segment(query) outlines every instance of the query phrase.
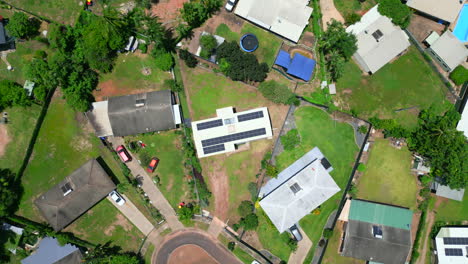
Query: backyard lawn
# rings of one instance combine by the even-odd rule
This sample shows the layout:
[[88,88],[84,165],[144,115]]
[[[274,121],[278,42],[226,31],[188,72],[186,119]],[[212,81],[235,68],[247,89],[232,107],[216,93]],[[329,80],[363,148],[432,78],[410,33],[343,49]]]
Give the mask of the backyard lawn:
[[[89,159],[98,157],[106,150],[99,147],[99,140],[93,135],[92,130],[84,125],[86,121],[81,113],[77,114],[56,94],[52,101],[36,142],[30,162],[22,178],[22,184],[24,188],[24,192],[18,213],[22,216],[40,222],[44,222],[33,203],[35,198],[59,182]],[[136,250],[143,235],[108,201],[104,200],[99,203],[65,230],[75,232],[77,236],[93,243],[102,243],[109,241],[127,250]]]
[[438,207],[436,211],[436,221],[445,221],[449,222],[456,221],[467,221],[468,217],[468,192],[466,189],[463,200],[462,202],[448,199],[443,199],[442,203]]
[[[344,76],[338,80],[337,85],[339,91],[338,100],[343,107],[356,112],[360,117],[367,118],[377,115],[381,118],[396,118],[400,123],[406,127],[411,128],[417,126],[417,118],[418,110],[424,109],[434,104],[441,112],[448,107],[450,103],[445,98],[447,89],[437,75],[427,64],[419,52],[412,45],[408,52],[393,62],[386,65],[374,74],[365,76],[356,64],[352,61],[346,64]],[[395,110],[411,107],[418,107],[415,109],[395,112]],[[415,78],[415,76],[425,76],[420,78]]]
[[377,1],[375,0],[359,1],[361,0],[334,0],[334,4],[337,10],[342,14],[344,18],[351,13],[356,13],[360,15],[362,15],[368,10],[377,4]]
[[[341,123],[333,121],[327,113],[314,107],[302,107],[296,110],[295,115],[296,125],[301,137],[301,144],[292,150],[282,152],[276,159],[277,165],[280,171],[284,169],[313,148],[318,147],[331,163],[334,169],[330,174],[341,189],[344,189],[350,176],[358,148],[354,140],[354,133],[352,127],[346,123]],[[318,243],[324,226],[331,212],[337,209],[342,195],[341,191],[322,204],[320,209],[321,213],[317,215],[310,214],[306,216],[300,221],[300,225],[314,244],[313,251]],[[279,243],[279,234],[275,227],[261,222],[260,227],[259,235],[261,243],[273,243],[274,240],[277,248],[272,252],[277,252],[283,250],[287,247],[283,243]]]
[[[174,208],[177,208],[178,204],[186,198],[189,198],[190,196],[187,180],[185,177],[187,174],[184,167],[184,155],[181,143],[182,136],[173,131],[169,131],[167,132],[142,134],[137,136],[125,137],[126,142],[141,140],[146,146],[144,149],[140,149],[138,153],[140,155],[146,152],[148,157],[157,157],[160,161],[154,172],[149,176],[158,176],[160,179],[160,189],[165,197]],[[141,164],[146,169],[148,164]]]
[[234,41],[239,43],[240,37],[247,33],[254,34],[257,38],[259,42],[259,46],[257,50],[253,54],[257,56],[258,60],[261,62],[266,62],[270,66],[272,66],[282,42],[278,37],[271,33],[249,23],[245,22],[242,28],[240,33],[231,31],[231,29],[225,24],[220,24],[217,28],[215,34],[225,38],[228,41]]
[[42,106],[34,105],[25,108],[21,107],[14,107],[3,110],[8,113],[10,122],[6,125],[8,136],[11,140],[6,147],[5,154],[0,157],[0,168],[9,168],[13,171],[16,172],[21,166],[34,129]]
[[12,1],[7,1],[15,6],[23,9],[33,13],[47,18],[60,23],[70,24],[74,24],[81,10],[83,10],[83,6],[80,6],[78,1],[62,0],[47,1],[43,0],[14,0]]
[[357,197],[363,199],[383,203],[391,204],[415,209],[416,205],[416,195],[418,191],[417,180],[410,172],[411,162],[411,152],[405,147],[399,150],[391,146],[388,140],[384,139],[377,139],[371,148],[369,159],[366,165],[366,169],[363,174],[359,179],[357,186]]

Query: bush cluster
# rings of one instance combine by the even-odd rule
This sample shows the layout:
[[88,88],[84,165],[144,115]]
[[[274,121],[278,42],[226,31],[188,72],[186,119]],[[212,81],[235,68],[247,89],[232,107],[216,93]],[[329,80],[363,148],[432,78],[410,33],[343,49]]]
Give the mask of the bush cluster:
[[466,82],[468,81],[468,69],[461,65],[459,65],[451,72],[449,76],[452,81],[457,85],[461,85]]
[[290,104],[299,105],[300,101],[296,97],[294,93],[285,85],[272,80],[261,83],[258,89],[263,95],[264,97],[273,102],[279,104]]
[[297,129],[293,129],[289,131],[284,135],[280,137],[281,142],[285,150],[293,150],[296,146],[300,144],[301,139]]

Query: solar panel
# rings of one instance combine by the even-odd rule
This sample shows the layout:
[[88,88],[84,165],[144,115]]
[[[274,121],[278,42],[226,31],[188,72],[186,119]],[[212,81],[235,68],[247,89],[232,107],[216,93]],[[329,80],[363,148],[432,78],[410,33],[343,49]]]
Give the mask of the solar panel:
[[294,183],[294,184],[290,186],[290,188],[293,192],[295,194],[301,190],[303,189],[299,186],[299,185],[298,183]]
[[214,145],[222,144],[228,142],[239,140],[243,139],[258,136],[267,134],[266,133],[266,129],[264,128],[260,128],[262,129],[257,129],[244,132],[237,133],[225,136],[222,136],[214,138],[203,140],[201,142],[203,147],[206,147]]
[[468,245],[468,237],[444,237],[443,240],[444,244],[447,245]]
[[198,123],[197,126],[197,130],[202,130],[211,128],[221,126],[223,126],[223,123],[222,119],[219,119],[215,120],[202,123]]
[[216,152],[224,151],[225,149],[225,148],[224,144],[220,144],[222,145],[217,145],[206,147],[203,148],[203,150],[204,154],[208,154]]
[[382,227],[377,226],[373,226],[373,233],[374,237],[378,238],[382,238],[383,236],[383,232],[381,228]]
[[383,34],[380,30],[376,30],[373,34],[372,32],[372,36],[377,40],[379,40],[383,35]]
[[463,256],[463,254],[462,249],[452,248],[445,248],[445,255],[448,256]]
[[246,114],[238,115],[237,117],[239,122],[247,121],[250,120],[264,117],[263,112],[264,111],[259,111],[255,112]]

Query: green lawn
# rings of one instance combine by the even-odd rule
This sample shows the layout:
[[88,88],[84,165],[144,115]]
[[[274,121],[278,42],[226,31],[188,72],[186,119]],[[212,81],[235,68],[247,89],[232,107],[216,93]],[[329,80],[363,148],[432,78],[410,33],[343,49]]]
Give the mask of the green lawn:
[[292,251],[280,237],[280,233],[279,232],[263,210],[260,206],[257,210],[257,214],[259,223],[259,225],[256,231],[260,241],[264,249],[266,249],[279,258],[287,262]]
[[357,187],[358,190],[357,197],[363,199],[382,203],[386,203],[415,209],[416,205],[417,183],[417,179],[410,173],[411,159],[411,152],[405,147],[399,150],[391,146],[388,140],[384,139],[377,139],[371,148],[369,159],[366,165],[366,170],[360,178]]
[[244,263],[247,264],[251,264],[255,259],[247,253],[241,249],[237,246],[236,246],[233,251],[234,255]]
[[[302,107],[296,110],[295,115],[297,128],[301,137],[301,144],[293,150],[282,152],[276,159],[280,171],[284,169],[313,148],[318,147],[331,163],[334,169],[330,174],[339,186],[344,189],[351,173],[354,161],[358,148],[354,141],[354,133],[352,128],[349,124],[334,122],[327,113],[314,107]],[[300,221],[300,225],[315,245],[311,250],[314,250],[320,237],[324,226],[331,212],[337,209],[342,193],[341,191],[321,205],[321,213],[317,215],[310,214],[306,216]],[[275,246],[274,255],[287,247],[280,241],[278,231],[273,227],[261,221],[259,235],[261,243],[269,243]]]
[[156,247],[152,244],[150,244],[145,254],[144,255],[144,263],[147,264],[152,264],[151,260],[153,252],[154,252],[155,248]]
[[381,118],[395,118],[405,126],[411,128],[417,126],[417,111],[413,110],[408,110],[395,113],[394,110],[417,106],[419,110],[426,108],[434,104],[441,112],[449,106],[449,102],[445,98],[446,88],[434,71],[429,67],[419,52],[412,45],[408,52],[393,62],[386,65],[373,75],[365,76],[356,64],[352,61],[346,64],[344,76],[337,81],[337,86],[340,91],[339,96],[346,106],[355,111],[360,117],[367,118],[377,115]]
[[360,1],[358,0],[334,0],[334,4],[337,10],[346,18],[347,15],[353,12],[358,13],[362,15],[361,13],[368,10],[374,6],[376,5],[377,1],[375,0]]
[[78,1],[62,0],[47,1],[45,0],[11,0],[6,2],[13,4],[15,6],[47,18],[60,23],[71,24],[75,22],[78,16],[80,11],[83,10],[83,6],[80,6]]
[[0,159],[0,168],[10,168],[11,170],[16,172],[21,166],[34,129],[42,106],[34,105],[25,108],[21,107],[15,107],[6,109],[3,111],[8,112],[10,123],[7,124],[7,133],[11,140],[7,146],[4,155]]
[[[128,54],[121,54],[117,59],[114,67],[111,73],[101,74],[100,83],[108,81],[113,81],[114,85],[125,94],[132,90],[141,90],[145,89],[158,90],[162,90],[164,80],[168,79],[172,79],[172,75],[168,72],[164,72],[156,67],[154,59],[149,55],[138,55],[132,53]],[[142,68],[149,68],[151,72],[148,76],[142,73]]]
[[[135,141],[140,140],[146,144],[146,148],[140,150],[140,152],[146,152],[151,157],[156,157],[160,159],[159,164],[154,173],[149,175],[153,176],[157,175],[160,179],[160,189],[165,197],[174,208],[177,208],[179,203],[189,196],[188,184],[185,177],[185,169],[183,164],[184,160],[184,154],[181,145],[181,136],[174,131],[169,131],[167,132],[142,134],[134,137],[126,137],[126,142]],[[142,165],[146,168],[147,164]]]
[[[105,153],[107,150],[100,146],[100,142],[90,130],[85,130],[77,120],[85,120],[81,113],[77,114],[60,98],[56,96],[52,101],[36,142],[32,156],[23,176],[22,181],[24,192],[18,213],[22,216],[37,221],[43,221],[33,202],[35,198],[62,180],[69,174],[78,168],[90,158],[95,158]],[[127,250],[133,250],[138,248],[142,235],[109,201],[105,200],[99,203],[65,230],[74,232],[79,237],[94,243],[102,243],[109,241]],[[109,167],[117,167],[108,161]],[[114,175],[120,173],[116,171]]]
[[217,28],[215,34],[225,38],[226,40],[231,41],[240,42],[240,37],[247,33],[251,33],[255,35],[259,42],[259,46],[257,50],[253,54],[257,56],[258,60],[261,62],[266,62],[270,66],[272,66],[282,42],[278,37],[271,33],[249,23],[245,22],[242,28],[240,33],[235,32],[231,31],[229,27],[225,24],[220,24]]
[[454,221],[466,221],[468,218],[468,190],[465,190],[463,201],[458,201],[446,199],[440,204],[436,212],[436,221],[445,221],[449,222]]

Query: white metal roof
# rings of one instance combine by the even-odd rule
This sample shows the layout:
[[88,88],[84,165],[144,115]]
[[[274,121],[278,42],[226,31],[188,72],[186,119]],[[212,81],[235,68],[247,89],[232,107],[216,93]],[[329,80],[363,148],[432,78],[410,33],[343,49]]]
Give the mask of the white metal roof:
[[[290,176],[288,180],[284,182],[278,187],[268,194],[260,201],[260,205],[271,220],[280,233],[285,231],[296,223],[305,216],[309,214],[316,208],[335,194],[341,190],[326,169],[323,166],[320,159],[314,159],[294,174]],[[299,166],[296,162],[285,170]],[[299,159],[301,164],[304,159]]]
[[444,62],[452,71],[455,68],[465,60],[468,55],[468,50],[462,42],[449,30],[448,30],[438,38],[430,47]]
[[443,20],[451,23],[455,21],[463,5],[464,1],[456,0],[408,0],[407,3],[408,6],[422,12]]
[[96,136],[101,137],[112,136],[113,134],[112,128],[110,122],[108,115],[108,101],[100,101],[98,102],[93,102],[92,105],[92,109],[91,111],[87,113],[87,115],[91,123],[95,129]]
[[428,43],[426,44],[432,45],[440,36],[437,32],[433,31],[431,33],[424,41]]
[[305,0],[290,0],[286,1],[282,0],[239,0],[234,13],[250,21],[275,33],[293,41],[297,42],[308,22],[313,10],[311,7],[307,6],[309,1]]
[[461,119],[458,124],[457,126],[457,130],[460,131],[462,131],[467,138],[468,138],[468,104],[466,104],[461,115]]
[[[232,106],[215,110],[218,116],[213,118],[192,122],[193,137],[197,151],[197,154],[199,158],[235,151],[235,145],[260,139],[272,137],[272,132],[268,109],[265,107],[235,113]],[[239,116],[255,113],[259,113],[258,117],[253,119],[242,121],[239,120]],[[238,135],[242,136],[253,131],[257,131],[262,129],[264,133],[255,134],[254,136],[246,136],[242,138],[235,139],[234,137]],[[199,129],[199,126],[203,126],[208,122],[218,122],[220,123],[218,125],[203,129]],[[209,153],[205,149],[218,146],[222,147],[216,151]],[[206,145],[203,144],[214,139],[220,139],[218,143]],[[221,137],[233,137],[233,139],[223,142],[222,143]]]
[[[357,43],[358,49],[354,56],[356,60],[366,72],[370,72],[374,73],[405,50],[410,46],[407,34],[397,26],[394,25],[388,17],[381,15],[378,11],[378,5],[376,5],[363,16],[360,21],[348,27],[346,31],[354,34],[357,38]],[[383,36],[377,39],[372,35],[379,30]]]
[[[468,261],[468,243],[458,243],[458,241],[451,241],[446,238],[460,238],[468,239],[468,226],[466,227],[445,227],[441,228],[435,239],[437,252],[438,262],[440,264],[466,264]],[[454,249],[462,252],[462,256],[447,256],[446,249],[452,250]],[[446,240],[445,242],[444,237]]]
[[438,184],[437,186],[436,195],[439,196],[454,200],[461,201],[463,200],[465,189],[461,189],[459,190],[455,189],[451,189],[449,186]]

